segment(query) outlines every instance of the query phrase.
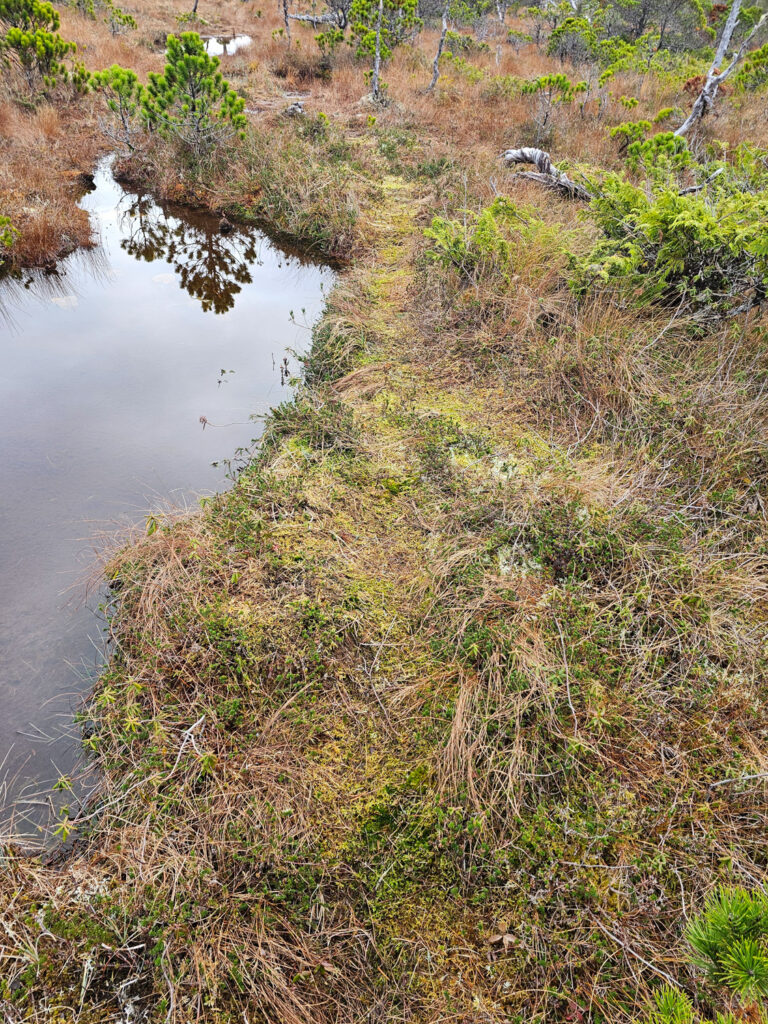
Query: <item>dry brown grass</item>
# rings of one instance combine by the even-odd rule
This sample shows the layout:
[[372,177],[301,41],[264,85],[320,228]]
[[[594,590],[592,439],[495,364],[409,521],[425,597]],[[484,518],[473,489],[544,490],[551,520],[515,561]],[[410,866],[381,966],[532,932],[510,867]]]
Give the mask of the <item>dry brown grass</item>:
[[[6,100],[0,115],[0,207],[20,233],[13,250],[14,261],[21,266],[49,265],[61,256],[79,246],[87,246],[92,242],[88,216],[75,205],[81,191],[79,176],[91,171],[103,143],[88,127],[86,110],[48,104],[29,112]],[[81,123],[85,112],[86,124]]]
[[[511,76],[525,78],[563,70],[575,80],[584,72],[547,57],[533,44],[516,49],[506,44],[491,22],[487,51],[471,53],[466,60],[483,76],[475,83],[448,62],[434,94],[425,93],[438,32],[423,30],[413,48],[403,46],[385,69],[392,105],[376,112],[377,131],[405,131],[418,141],[417,151],[426,158],[444,156],[461,164],[467,174],[469,191],[485,195],[490,178],[498,188],[505,177],[498,167],[498,154],[509,146],[536,142],[537,98],[507,94],[494,83]],[[88,238],[85,220],[71,203],[68,177],[91,168],[96,155],[111,145],[98,132],[99,103],[56,97],[29,115],[14,105],[14,82],[5,82],[4,127],[0,129],[6,156],[0,203],[22,233],[14,255],[18,263],[43,263]],[[272,132],[271,117],[299,93],[310,115],[323,112],[349,141],[366,140],[370,108],[365,102],[364,69],[346,45],[338,52],[331,75],[324,74],[311,28],[294,23],[291,50],[278,34],[283,22],[278,9],[229,1],[199,12],[206,21],[193,26],[205,33],[249,33],[255,41],[249,48],[223,60],[223,69],[246,97],[255,134]],[[662,107],[689,105],[683,89],[654,76],[618,75],[581,111],[576,104],[556,108],[544,144],[559,158],[608,168],[622,166],[617,143],[608,138],[608,128],[624,120],[651,117]],[[135,68],[141,77],[162,67],[165,34],[184,29],[177,18],[186,11],[185,5],[137,0],[127,7],[138,19],[139,30],[115,38],[101,21],[88,19],[65,7],[62,12],[62,34],[78,43],[78,57],[92,70],[118,63]],[[731,96],[719,103],[716,115],[703,125],[703,139],[719,138],[733,146],[747,136],[757,145],[768,145],[768,135],[760,97]],[[211,170],[211,205],[226,206],[228,174],[218,179]],[[162,190],[169,195],[179,186],[171,164],[164,157]],[[40,200],[28,201],[18,183],[35,177]],[[617,100],[621,95],[636,96],[641,104],[630,113]],[[374,175],[382,171],[368,160],[366,145],[358,154]],[[205,203],[203,193],[188,197]]]
[[[170,521],[114,558],[113,660],[94,697],[101,796],[75,823],[83,842],[65,864],[46,867],[8,852],[0,878],[0,964],[14,990],[0,997],[10,1021],[43,1021],[76,1011],[82,1024],[122,1014],[138,1020],[339,1024],[358,1022],[637,1021],[654,986],[672,977],[709,1012],[723,1003],[687,963],[681,925],[720,882],[766,884],[766,783],[744,778],[768,765],[765,656],[768,415],[764,395],[765,317],[702,332],[659,306],[641,311],[606,297],[576,300],[565,283],[566,254],[590,242],[578,206],[510,178],[497,156],[531,127],[537,100],[506,93],[492,79],[561,69],[532,46],[473,54],[482,81],[447,69],[434,96],[424,94],[436,33],[426,32],[386,68],[392,104],[371,116],[361,66],[344,50],[330,78],[310,77],[317,64],[310,31],[296,29],[288,57],[278,12],[232,2],[215,7],[216,26],[254,34],[252,49],[223,62],[252,110],[253,135],[225,168],[184,180],[169,150],[151,151],[144,166],[159,191],[216,207],[260,212],[300,238],[328,223],[354,259],[317,335],[305,391],[271,418],[264,455],[203,512]],[[531,230],[513,238],[512,278],[463,279],[426,261],[421,229],[433,214],[480,208],[497,192],[510,191]],[[683,101],[674,85],[627,75],[612,82],[613,93],[641,99],[631,114],[616,101],[555,112],[553,155],[608,168],[621,164],[606,127]],[[53,196],[48,170],[71,165],[70,131],[89,106],[22,111],[10,101],[0,106],[4,151],[27,176],[16,207]],[[101,28],[67,13],[66,30],[81,39],[90,67],[109,54],[145,72],[161,62],[157,40],[174,27],[179,5],[137,0],[138,36],[112,42]],[[766,144],[759,97],[727,98],[703,133]],[[308,117],[294,122],[279,114],[294,90],[306,91]],[[55,247],[55,219],[40,222],[38,247]],[[440,156],[449,164],[434,180],[418,166]],[[98,149],[93,120],[86,120],[82,143]],[[41,138],[52,155],[31,166]]]

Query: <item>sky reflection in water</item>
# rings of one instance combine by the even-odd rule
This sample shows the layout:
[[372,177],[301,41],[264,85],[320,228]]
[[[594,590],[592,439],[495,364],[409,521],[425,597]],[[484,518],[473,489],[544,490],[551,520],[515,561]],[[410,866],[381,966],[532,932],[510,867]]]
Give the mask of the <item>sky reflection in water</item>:
[[0,393],[6,420],[0,444],[3,486],[0,490],[0,708],[0,811],[21,795],[16,811],[41,819],[50,781],[73,770],[78,748],[70,715],[101,665],[101,626],[91,609],[100,599],[97,592],[86,606],[83,582],[106,535],[112,543],[132,525],[142,525],[148,510],[189,502],[226,484],[224,462],[259,434],[261,426],[250,419],[287,397],[279,369],[287,348],[302,350],[310,338],[305,326],[318,316],[334,272],[281,251],[257,230],[237,228],[225,236],[218,231],[218,219],[182,211],[124,191],[104,166],[96,176],[96,189],[81,201],[97,223],[103,245],[90,253],[73,254],[52,276],[38,273],[0,282]]

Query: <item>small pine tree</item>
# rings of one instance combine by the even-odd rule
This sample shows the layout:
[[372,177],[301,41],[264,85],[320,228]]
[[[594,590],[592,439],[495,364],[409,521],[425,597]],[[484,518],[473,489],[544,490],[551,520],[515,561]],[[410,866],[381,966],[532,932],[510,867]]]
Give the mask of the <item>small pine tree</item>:
[[[117,65],[92,75],[91,87],[105,96],[108,109],[114,114],[118,124],[118,137],[129,151],[135,150],[134,141],[137,121],[140,116],[144,91],[135,72]],[[115,137],[115,132],[105,127],[105,133],[110,137]]]
[[546,140],[551,129],[551,123],[554,107],[561,104],[571,104],[577,95],[587,95],[589,90],[587,82],[573,82],[563,73],[554,73],[524,81],[521,86],[521,95],[538,95],[538,115],[534,118],[536,129],[535,144],[539,145]]
[[16,27],[10,27],[7,32],[3,41],[4,59],[7,64],[19,66],[31,91],[36,90],[41,84],[46,88],[52,88],[60,81],[66,81],[69,77],[64,59],[77,50],[75,44],[65,40],[57,33],[42,29],[26,30]]
[[51,4],[43,0],[0,0],[0,22],[10,27],[15,27],[27,32],[44,31],[56,32],[60,27],[60,17]]
[[390,58],[395,48],[420,26],[421,22],[417,15],[417,0],[353,0],[350,10],[350,22],[353,36],[356,41],[356,53],[359,58],[365,56],[373,58],[373,67],[367,74],[371,81],[371,91],[375,102],[382,102],[384,89],[380,74],[381,64]]
[[[768,895],[761,891],[750,892],[742,888],[722,888],[711,896],[702,912],[690,921],[685,933],[693,952],[692,961],[705,971],[709,980],[742,1002],[744,1012],[717,1014],[714,1024],[736,1024],[737,1020],[765,1020],[765,1001],[768,996]],[[645,1024],[707,1024],[696,1012],[689,997],[679,989],[666,985],[655,994],[654,1004],[645,1018]]]
[[694,951],[694,961],[705,970],[712,981],[746,997],[755,998],[768,997],[768,896],[761,892],[749,892],[742,888],[722,888],[711,897],[702,913],[690,923],[686,931],[686,936]]
[[0,25],[7,26],[4,37],[0,37],[0,55],[4,64],[21,70],[31,91],[35,91],[42,85],[46,88],[52,88],[61,82],[68,82],[82,92],[87,89],[89,74],[80,63],[70,69],[65,60],[77,50],[75,43],[64,40],[58,33],[60,22],[59,14],[47,0],[0,0]]
[[141,95],[142,115],[148,127],[163,136],[179,141],[195,159],[201,159],[244,133],[247,123],[244,113],[245,101],[235,92],[219,70],[219,60],[207,53],[203,42],[197,33],[187,32],[178,37],[170,35],[167,41],[167,62],[163,74],[150,73],[148,85]]

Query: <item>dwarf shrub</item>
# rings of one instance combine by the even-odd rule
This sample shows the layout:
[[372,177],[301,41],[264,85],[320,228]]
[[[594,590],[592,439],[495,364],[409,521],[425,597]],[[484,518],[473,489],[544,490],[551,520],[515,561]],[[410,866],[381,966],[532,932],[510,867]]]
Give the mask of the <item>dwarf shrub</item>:
[[[768,191],[751,193],[712,187],[681,195],[676,183],[659,180],[642,188],[615,174],[607,174],[588,210],[604,234],[585,257],[571,259],[573,288],[580,294],[599,286],[615,285],[641,302],[653,301],[680,305],[703,315],[717,315],[749,308],[764,301],[768,284],[768,232],[764,229],[768,211]],[[642,149],[636,155],[639,162],[644,156]],[[673,154],[671,162],[681,155]]]
[[594,25],[584,17],[568,17],[551,33],[547,48],[547,54],[563,60],[569,60],[574,63],[587,60],[594,57],[597,51],[597,32]]
[[4,256],[14,243],[17,233],[10,220],[7,216],[0,215],[0,266],[2,266],[4,260]]
[[464,221],[434,217],[425,234],[433,243],[426,254],[430,261],[456,271],[465,282],[476,283],[479,279],[495,277],[507,283],[511,272],[511,245],[504,228],[516,214],[515,206],[505,197],[498,197],[491,205],[478,214],[466,211]]
[[765,45],[754,51],[746,57],[741,67],[734,76],[733,81],[737,88],[744,91],[755,91],[768,85],[768,42]]
[[243,137],[248,122],[244,114],[245,101],[232,89],[219,70],[219,59],[208,54],[199,35],[192,31],[179,36],[169,35],[167,42],[167,62],[163,74],[150,73],[148,84],[141,94],[142,113],[146,124],[161,135],[179,142],[196,160],[209,155],[218,147],[224,146],[237,137]]
[[[378,38],[379,54],[382,62],[387,61],[391,56],[395,48],[406,40],[410,34],[418,29],[422,23],[417,14],[417,0],[381,0],[381,10],[376,0],[352,0],[349,13],[349,19],[357,57],[375,58]],[[366,76],[372,79],[375,71],[371,69]]]
[[[107,107],[115,116],[118,137],[128,150],[133,150],[137,124],[141,114],[144,91],[135,72],[118,65],[114,65],[108,69],[92,74],[91,85],[94,90],[102,93],[106,99]],[[112,131],[105,130],[107,135],[113,135]]]
[[8,26],[18,28],[28,32],[43,31],[56,32],[60,26],[60,17],[51,4],[43,0],[0,0],[0,21]]
[[693,962],[704,969],[712,982],[746,998],[762,998],[768,996],[768,895],[760,891],[751,892],[741,888],[721,888],[708,901],[703,912],[691,921],[686,930],[686,937],[693,950]]
[[42,84],[47,88],[53,88],[57,83],[69,79],[65,58],[76,51],[76,44],[63,39],[58,33],[39,28],[27,30],[12,25],[8,30],[2,43],[5,63],[18,66],[22,71],[31,90]]

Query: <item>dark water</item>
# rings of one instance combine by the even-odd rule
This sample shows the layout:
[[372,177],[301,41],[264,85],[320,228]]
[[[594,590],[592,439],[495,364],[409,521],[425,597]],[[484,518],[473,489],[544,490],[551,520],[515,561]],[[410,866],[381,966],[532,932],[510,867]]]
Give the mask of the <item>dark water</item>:
[[113,542],[132,525],[143,525],[149,510],[186,505],[226,484],[225,460],[260,434],[260,425],[251,419],[289,396],[288,374],[299,370],[290,349],[299,351],[308,343],[307,325],[319,314],[333,271],[286,254],[255,229],[220,234],[218,219],[186,213],[125,192],[104,165],[96,175],[96,189],[83,199],[103,243],[94,253],[71,255],[53,275],[38,274],[0,282],[0,395],[3,418],[0,445],[0,836],[12,809],[15,831],[29,834],[45,818],[51,782],[73,772],[80,747],[71,712],[98,672],[102,657],[102,624],[93,610],[101,598],[97,588],[88,598],[84,582],[109,534]]

